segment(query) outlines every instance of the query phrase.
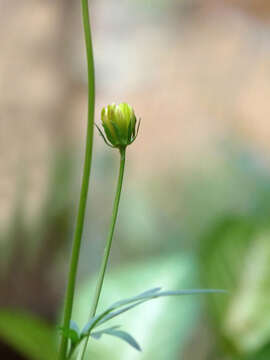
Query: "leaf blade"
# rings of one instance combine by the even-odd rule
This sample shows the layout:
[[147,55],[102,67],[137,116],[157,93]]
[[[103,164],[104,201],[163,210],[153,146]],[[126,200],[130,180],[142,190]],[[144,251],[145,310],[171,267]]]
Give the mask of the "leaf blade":
[[125,305],[129,303],[134,302],[136,301],[152,295],[159,292],[162,288],[160,287],[156,287],[143,292],[136,296],[121,300],[114,303],[113,303],[111,307],[116,307],[114,308]]
[[226,293],[224,290],[206,289],[193,289],[189,290],[171,291],[166,291],[150,295],[143,297],[138,301],[134,304],[128,306],[119,310],[112,312],[110,312],[101,319],[96,325],[98,326],[108,321],[121,314],[130,310],[135,307],[144,303],[150,300],[155,299],[160,297],[175,296],[197,295],[205,294]]
[[101,338],[103,334],[106,334],[112,336],[117,337],[129,344],[132,347],[138,351],[141,351],[141,347],[140,346],[133,336],[128,333],[128,332],[121,330],[116,329],[116,327],[112,328],[105,329],[97,332],[92,333],[91,336],[96,339],[97,339]]
[[[107,309],[100,314],[91,319],[85,326],[82,331],[83,336],[87,335],[91,330],[100,325],[125,312],[143,303],[156,298],[170,296],[179,296],[196,295],[207,294],[222,293],[226,293],[226,291],[217,289],[194,289],[174,291],[166,291],[160,292],[160,288],[153,288],[142,293],[134,297],[123,300],[115,303]],[[114,310],[125,305],[132,303],[132,301],[136,303],[123,308],[119,310],[115,311]]]

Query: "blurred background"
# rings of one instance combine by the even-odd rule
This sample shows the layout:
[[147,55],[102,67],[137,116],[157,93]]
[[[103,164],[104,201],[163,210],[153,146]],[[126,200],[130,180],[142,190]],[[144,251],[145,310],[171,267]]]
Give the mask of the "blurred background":
[[[156,286],[168,289],[198,288],[202,287],[228,289],[228,295],[210,295],[153,301],[123,316],[117,321],[137,339],[144,351],[140,354],[116,339],[109,337],[91,341],[87,358],[99,360],[179,360],[267,360],[270,356],[270,113],[270,2],[264,0],[90,0],[97,83],[96,123],[100,122],[99,116],[101,108],[109,103],[125,101],[133,105],[142,122],[139,137],[129,149],[124,188],[109,270],[102,296],[101,307]],[[55,330],[61,316],[72,236],[80,186],[86,126],[87,98],[86,63],[81,19],[80,0],[0,0],[0,40],[1,46],[0,69],[0,199],[0,359],[37,360],[52,359],[55,348]],[[80,266],[74,317],[82,327],[87,320],[96,273],[100,263],[111,213],[118,165],[118,154],[105,146],[100,137],[95,133],[94,159],[89,202]]]

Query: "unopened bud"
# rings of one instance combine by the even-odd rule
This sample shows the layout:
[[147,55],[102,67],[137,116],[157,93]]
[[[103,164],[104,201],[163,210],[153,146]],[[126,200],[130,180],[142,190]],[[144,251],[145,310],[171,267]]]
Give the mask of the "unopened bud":
[[112,104],[102,109],[101,116],[102,123],[104,130],[105,136],[98,127],[98,129],[106,143],[110,146],[117,148],[124,148],[132,143],[136,138],[138,133],[139,127],[139,122],[137,126],[137,120],[133,108],[129,105],[125,103],[122,103],[118,105]]

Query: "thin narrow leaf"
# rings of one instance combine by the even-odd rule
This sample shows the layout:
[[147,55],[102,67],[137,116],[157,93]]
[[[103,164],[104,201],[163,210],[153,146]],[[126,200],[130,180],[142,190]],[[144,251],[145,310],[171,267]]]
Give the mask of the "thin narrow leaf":
[[160,287],[155,287],[157,288],[153,288],[145,291],[139,294],[138,297],[143,296],[149,295],[157,292],[161,291],[162,288]]
[[128,333],[124,331],[115,329],[116,328],[108,328],[110,329],[100,330],[102,331],[92,333],[91,336],[96,339],[98,339],[104,334],[105,334],[117,337],[121,339],[137,350],[140,351],[141,351],[141,349],[139,345],[135,339]]
[[150,290],[149,290],[142,293],[134,297],[129,298],[127,299],[121,300],[115,303],[110,307],[113,310],[119,307],[126,305],[130,303],[135,302],[142,300],[148,300],[164,296],[172,296],[193,295],[197,294],[216,293],[222,293],[226,292],[224,290],[208,289],[196,289],[186,290],[172,291],[168,291],[160,292],[161,288],[155,288]]
[[104,323],[121,314],[128,311],[137,306],[143,303],[148,300],[142,300],[134,304],[128,306],[119,310],[112,312],[109,313],[100,320],[96,325],[98,326]]
[[[174,296],[193,295],[198,294],[221,293],[225,293],[225,290],[207,289],[197,289],[174,291],[166,291],[160,292],[160,288],[155,288],[147,291],[136,296],[135,297],[116,302],[106,310],[99,315],[92,318],[85,326],[82,332],[83,337],[90,332],[96,326],[98,326],[127,311],[149,300],[161,297],[168,296]],[[115,311],[114,310],[123,306],[135,302],[135,304],[130,305],[119,310]]]
[[98,326],[125,312],[143,303],[156,298],[170,296],[171,296],[194,295],[216,293],[225,293],[227,292],[223,290],[207,289],[194,289],[190,290],[170,291],[168,291],[160,292],[151,294],[149,295],[138,297],[133,298],[133,301],[137,301],[136,303],[123,308],[113,312],[108,312],[108,314],[102,317],[96,324]]
[[91,337],[93,337],[95,339],[100,339],[103,333],[107,332],[111,330],[119,329],[121,327],[119,326],[115,326],[108,328],[98,331],[91,333]]
[[112,305],[107,309],[100,314],[90,319],[88,323],[85,326],[82,331],[82,335],[86,335],[91,329],[95,327],[96,324],[100,322],[100,320],[110,313],[111,312],[119,307],[123,306],[132,302],[138,301],[143,298],[147,297],[161,290],[160,286],[155,288],[151,289],[150,289],[134,297],[122,300],[117,302]]
[[125,305],[129,304],[129,303],[137,301],[149,296],[150,296],[159,292],[162,288],[161,287],[157,287],[148,290],[134,297],[129,298],[118,301],[112,304],[111,308],[116,308]]
[[167,291],[161,292],[157,294],[155,294],[150,298],[156,298],[166,296],[174,296],[193,295],[208,294],[227,293],[227,291],[218,289],[189,289],[191,290]]
[[101,313],[102,314],[97,315],[90,319],[84,327],[81,333],[82,338],[83,337],[87,335],[100,321],[103,318],[114,309],[110,307],[111,308],[109,308]]

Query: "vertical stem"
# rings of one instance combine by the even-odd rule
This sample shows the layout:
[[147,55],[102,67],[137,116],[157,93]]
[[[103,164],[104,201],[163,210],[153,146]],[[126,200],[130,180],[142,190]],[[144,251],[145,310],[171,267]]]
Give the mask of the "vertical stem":
[[124,172],[125,164],[125,150],[120,150],[120,164],[119,171],[118,180],[113,210],[112,215],[110,228],[104,253],[100,271],[97,283],[94,299],[92,306],[91,312],[90,313],[90,317],[95,316],[100,296],[106,270],[110,253],[115,226],[117,218],[118,211],[121,193],[123,181]]
[[[81,0],[82,4],[82,10],[84,31],[87,55],[88,75],[88,121],[86,139],[86,144],[84,165],[81,190],[76,225],[74,234],[71,258],[64,308],[63,333],[65,333],[69,328],[72,312],[77,271],[83,231],[89,184],[89,181],[91,169],[92,156],[93,140],[94,118],[95,104],[95,82],[94,63],[92,42],[90,21],[89,14],[88,0]],[[62,335],[59,354],[59,360],[63,360],[66,359],[67,353],[68,339]]]
[[[107,239],[102,262],[97,282],[94,299],[90,313],[90,318],[95,316],[102,288],[105,274],[111,249],[112,241],[116,223],[119,205],[121,192],[122,188],[125,164],[125,149],[120,149],[120,163],[118,180],[112,215],[109,233]],[[90,335],[89,333],[82,347],[82,350],[79,355],[77,359],[81,360],[84,358]]]

